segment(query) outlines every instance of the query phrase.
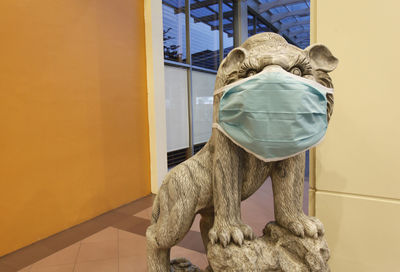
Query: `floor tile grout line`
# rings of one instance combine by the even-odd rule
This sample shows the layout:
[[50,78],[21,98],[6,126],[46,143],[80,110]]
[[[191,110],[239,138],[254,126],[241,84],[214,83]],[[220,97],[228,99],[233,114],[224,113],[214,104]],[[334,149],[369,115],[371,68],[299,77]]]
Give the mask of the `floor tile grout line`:
[[[39,267],[41,268],[52,268],[56,267],[63,266],[71,265],[73,263],[62,263],[58,264],[53,264],[47,265],[49,264],[42,266]],[[37,263],[34,263],[18,270],[19,271],[24,269],[28,267],[30,267],[28,271],[27,272],[31,271],[35,265]],[[45,259],[44,257],[43,259]]]
[[82,244],[82,240],[80,241],[79,242],[79,248],[78,248],[74,263],[73,269],[72,272],[76,271],[75,270],[78,258]]
[[113,260],[117,259],[114,257],[108,257],[106,258],[92,259],[79,262],[79,264],[82,264],[93,263],[105,261]]

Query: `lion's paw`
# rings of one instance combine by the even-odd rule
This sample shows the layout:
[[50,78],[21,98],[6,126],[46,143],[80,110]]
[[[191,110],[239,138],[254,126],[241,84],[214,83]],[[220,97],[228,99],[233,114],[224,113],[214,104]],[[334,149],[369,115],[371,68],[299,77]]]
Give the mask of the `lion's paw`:
[[221,224],[215,223],[213,227],[210,230],[208,234],[211,243],[214,244],[218,242],[224,247],[225,247],[232,241],[238,245],[242,245],[245,239],[252,240],[255,236],[250,226],[243,223],[238,223],[233,225],[225,224]]
[[294,234],[298,236],[302,237],[306,236],[316,238],[320,237],[324,235],[324,229],[323,225],[320,220],[314,217],[304,215],[301,215],[296,218],[289,220],[284,220],[287,222],[280,223],[282,222],[278,222],[281,226],[285,227],[289,230]]

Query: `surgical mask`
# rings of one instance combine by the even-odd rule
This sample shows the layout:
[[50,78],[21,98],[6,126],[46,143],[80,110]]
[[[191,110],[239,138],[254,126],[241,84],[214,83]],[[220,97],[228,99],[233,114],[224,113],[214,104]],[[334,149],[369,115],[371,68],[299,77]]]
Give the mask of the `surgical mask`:
[[327,113],[327,93],[332,93],[334,89],[329,89],[314,81],[300,77],[285,71],[279,66],[274,65],[253,76],[235,82],[215,91],[214,95],[223,93],[220,100],[217,123],[212,124],[236,144],[263,161],[275,161],[294,156],[305,151],[321,142],[326,132],[328,124]]

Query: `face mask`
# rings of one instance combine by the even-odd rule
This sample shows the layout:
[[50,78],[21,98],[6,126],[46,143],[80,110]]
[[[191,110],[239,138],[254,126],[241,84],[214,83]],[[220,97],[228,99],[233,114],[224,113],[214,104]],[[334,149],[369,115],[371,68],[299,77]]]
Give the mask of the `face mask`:
[[332,93],[333,89],[327,88],[313,81],[297,76],[285,71],[280,66],[272,66],[255,75],[228,85],[218,90],[214,94],[224,93],[220,100],[218,116],[218,123],[214,123],[213,127],[218,129],[222,132],[236,144],[263,161],[278,161],[296,155],[318,144],[323,138],[326,132],[328,123],[327,118],[327,93]]

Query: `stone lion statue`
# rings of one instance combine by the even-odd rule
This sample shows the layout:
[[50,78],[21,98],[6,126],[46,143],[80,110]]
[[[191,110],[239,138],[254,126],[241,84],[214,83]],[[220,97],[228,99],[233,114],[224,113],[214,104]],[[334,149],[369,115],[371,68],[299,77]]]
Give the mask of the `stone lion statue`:
[[[211,137],[206,145],[194,156],[172,169],[167,175],[154,201],[151,223],[146,233],[149,271],[169,272],[171,268],[170,263],[170,248],[182,240],[191,227],[196,214],[201,214],[200,228],[204,246],[218,244],[223,248],[232,243],[240,246],[247,240],[255,239],[252,229],[241,220],[240,207],[241,201],[249,197],[270,177],[272,181],[276,224],[295,236],[316,239],[324,234],[323,224],[316,218],[305,215],[302,210],[303,188],[305,164],[305,152],[283,160],[268,162],[262,161],[237,145],[217,129],[213,128]],[[327,87],[332,87],[331,79],[328,74],[336,68],[338,61],[324,45],[312,45],[304,50],[287,43],[280,35],[272,33],[261,33],[251,37],[239,47],[232,50],[223,61],[218,70],[215,86],[216,90],[228,84],[253,75],[272,65],[277,65],[289,72],[301,77],[313,80]],[[219,117],[217,113],[222,93],[214,96],[213,122]],[[327,116],[331,117],[333,106],[333,94],[327,94],[328,105]]]

